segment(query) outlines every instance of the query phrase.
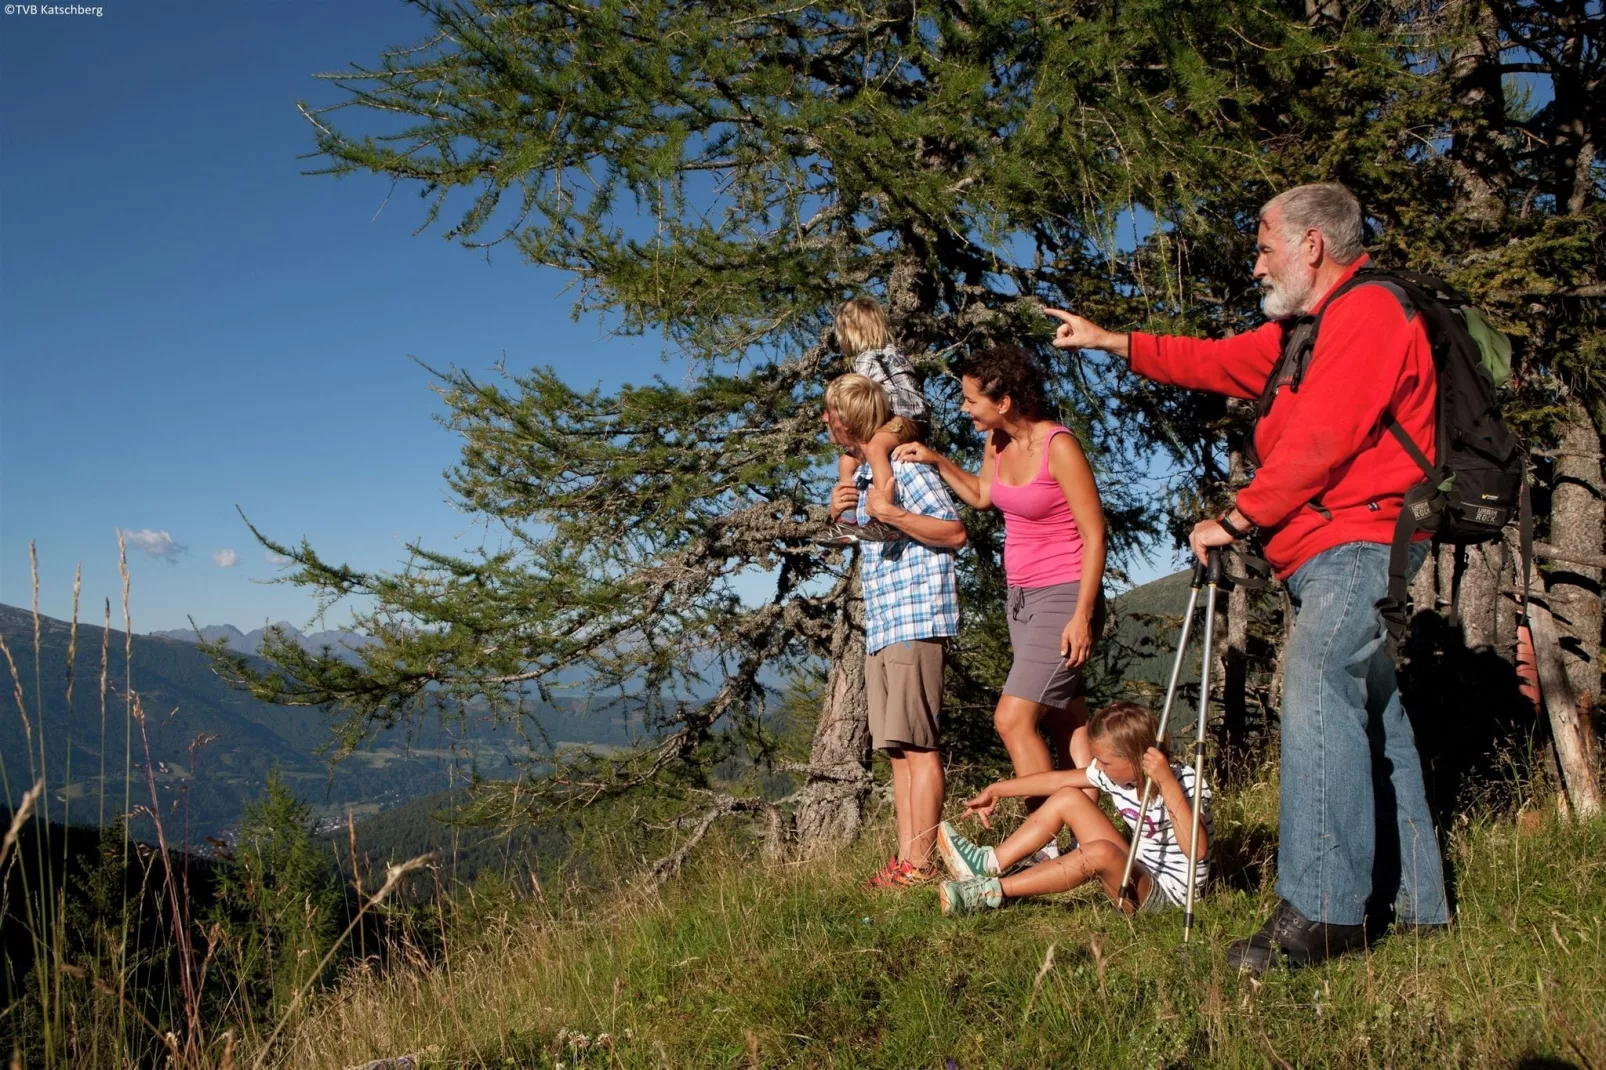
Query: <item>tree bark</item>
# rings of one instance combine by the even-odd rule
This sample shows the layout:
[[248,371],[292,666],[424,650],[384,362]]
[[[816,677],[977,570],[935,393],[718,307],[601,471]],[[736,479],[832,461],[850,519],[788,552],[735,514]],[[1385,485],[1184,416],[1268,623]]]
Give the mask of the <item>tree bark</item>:
[[795,828],[801,851],[809,856],[833,845],[851,841],[861,830],[865,800],[872,785],[865,675],[865,656],[862,599],[855,579],[844,611],[839,615],[832,641],[832,664],[821,714],[812,743],[809,766],[796,810]]
[[[1500,645],[1503,630],[1497,619],[1501,608],[1500,589],[1501,574],[1505,565],[1503,546],[1497,542],[1480,546],[1467,547],[1465,553],[1466,563],[1460,586],[1459,612],[1465,645],[1470,650],[1492,648],[1511,661],[1511,652]],[[1509,631],[1514,646],[1514,628]],[[1452,577],[1445,577],[1444,581],[1448,586]]]
[[[1599,808],[1598,772],[1592,716],[1601,692],[1602,568],[1576,562],[1599,558],[1606,526],[1601,494],[1602,480],[1598,435],[1587,411],[1574,399],[1567,406],[1568,418],[1556,455],[1550,518],[1550,541],[1564,563],[1552,568],[1546,579],[1548,592],[1545,618],[1554,634],[1542,636],[1535,613],[1535,641],[1547,709],[1550,713],[1557,758],[1570,801],[1577,814],[1586,815]],[[1553,688],[1563,687],[1552,704]],[[1545,676],[1547,665],[1556,681]]]
[[1574,689],[1565,665],[1565,657],[1551,609],[1546,600],[1543,577],[1529,564],[1534,596],[1529,612],[1543,699],[1551,727],[1555,757],[1560,768],[1567,798],[1573,811],[1581,818],[1592,817],[1601,811],[1600,789],[1590,741],[1589,708]]
[[[1226,626],[1219,634],[1217,651],[1213,651],[1215,677],[1220,683],[1223,714],[1221,728],[1222,756],[1229,767],[1246,746],[1248,732],[1247,696],[1249,618],[1249,599],[1247,590],[1240,586],[1233,586],[1226,600],[1227,615]],[[1229,459],[1229,485],[1235,494],[1250,482],[1248,468],[1242,449],[1232,449]],[[1230,548],[1225,556],[1228,569],[1232,574],[1244,574],[1242,555],[1238,549]],[[1229,411],[1235,407],[1248,408],[1247,402],[1229,402]]]
[[[1563,555],[1586,560],[1601,553],[1603,540],[1602,471],[1599,456],[1599,438],[1585,409],[1575,400],[1568,403],[1569,418],[1555,463],[1550,523],[1550,543]],[[1553,567],[1548,576],[1549,600],[1562,647],[1563,663],[1574,693],[1592,709],[1600,694],[1600,638],[1602,633],[1601,568],[1572,562],[1564,567]]]

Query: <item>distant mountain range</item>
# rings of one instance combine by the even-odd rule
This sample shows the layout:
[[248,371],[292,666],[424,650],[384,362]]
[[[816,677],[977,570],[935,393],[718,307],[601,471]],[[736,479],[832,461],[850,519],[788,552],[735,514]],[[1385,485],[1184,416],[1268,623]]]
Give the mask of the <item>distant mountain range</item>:
[[[196,631],[190,628],[150,632],[150,636],[192,643],[203,641],[210,643],[223,640],[230,651],[248,655],[259,655],[268,629],[263,627],[245,633],[231,624],[205,626]],[[319,653],[325,649],[354,651],[373,642],[372,638],[353,632],[338,630],[328,630],[311,633],[303,633],[285,620],[273,624],[310,653]]]
[[[0,604],[0,632],[17,662],[23,710],[19,716],[10,672],[0,663],[0,806],[16,803],[44,767],[50,819],[93,824],[124,806],[151,807],[141,733],[129,716],[125,686],[140,696],[161,810],[170,841],[178,839],[187,821],[191,842],[226,833],[237,822],[244,800],[260,794],[268,772],[275,764],[321,818],[335,818],[349,806],[365,814],[450,788],[474,771],[489,776],[516,775],[511,762],[538,754],[550,743],[626,745],[645,735],[640,719],[616,699],[554,693],[551,703],[526,695],[526,714],[517,724],[497,723],[484,708],[444,720],[430,715],[385,732],[334,766],[318,750],[331,740],[327,717],[320,709],[267,704],[223,683],[189,631],[180,637],[133,635],[131,662],[125,663],[125,634],[114,629],[108,636],[105,713],[100,700],[102,628],[80,623],[73,657],[71,705],[67,706],[69,623],[42,616],[36,662],[31,612]],[[261,633],[214,630],[247,655],[260,648]],[[154,831],[147,816],[136,819],[136,835],[150,836]],[[302,637],[318,648],[339,632]]]

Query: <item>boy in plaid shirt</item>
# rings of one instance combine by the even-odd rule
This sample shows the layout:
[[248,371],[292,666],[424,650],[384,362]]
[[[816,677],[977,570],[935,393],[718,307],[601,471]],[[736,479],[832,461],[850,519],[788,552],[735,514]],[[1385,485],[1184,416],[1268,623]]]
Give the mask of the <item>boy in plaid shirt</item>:
[[860,462],[853,483],[836,485],[830,509],[834,520],[850,512],[859,524],[874,519],[897,529],[905,537],[892,542],[862,542],[860,567],[866,618],[866,678],[872,746],[885,750],[891,763],[899,850],[870,884],[877,887],[908,887],[934,879],[938,873],[932,854],[944,796],[939,727],[947,638],[958,633],[959,611],[954,557],[967,538],[951,498],[934,468],[902,462],[891,464],[891,487],[885,490],[873,481],[865,447],[888,420],[889,405],[883,388],[865,376],[850,373],[832,382],[827,389],[823,419],[834,443]]

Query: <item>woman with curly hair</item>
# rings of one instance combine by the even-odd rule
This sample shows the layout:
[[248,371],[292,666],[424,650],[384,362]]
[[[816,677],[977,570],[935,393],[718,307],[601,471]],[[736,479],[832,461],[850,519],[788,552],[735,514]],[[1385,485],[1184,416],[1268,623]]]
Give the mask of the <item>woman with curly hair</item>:
[[[1102,624],[1103,602],[1101,587],[1106,555],[1105,522],[1091,467],[1075,435],[1049,417],[1044,372],[1032,355],[1020,347],[1000,346],[974,354],[957,367],[963,390],[963,410],[986,438],[980,473],[970,473],[920,442],[898,446],[893,459],[934,465],[957,496],[975,509],[999,508],[1005,523],[1004,563],[1008,587],[1008,620],[1014,662],[995,710],[994,722],[1019,778],[1056,767],[1086,766],[1091,757],[1084,728],[1087,716],[1082,673]],[[1045,725],[1053,742],[1052,752],[1039,731]]]

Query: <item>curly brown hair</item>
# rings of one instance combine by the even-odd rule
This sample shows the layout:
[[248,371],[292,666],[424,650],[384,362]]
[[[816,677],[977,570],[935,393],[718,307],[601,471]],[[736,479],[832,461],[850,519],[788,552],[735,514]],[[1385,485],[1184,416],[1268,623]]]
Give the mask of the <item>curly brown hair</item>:
[[1029,351],[1019,346],[1001,345],[973,353],[954,364],[952,371],[957,376],[968,376],[977,380],[983,395],[996,403],[1007,397],[1011,399],[1014,409],[1021,417],[1031,420],[1046,418],[1050,413],[1044,369]]

